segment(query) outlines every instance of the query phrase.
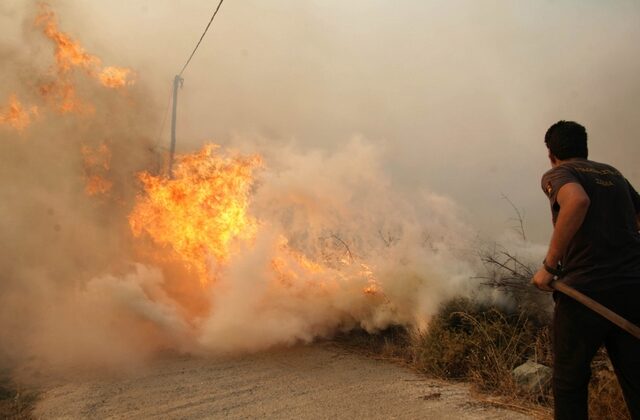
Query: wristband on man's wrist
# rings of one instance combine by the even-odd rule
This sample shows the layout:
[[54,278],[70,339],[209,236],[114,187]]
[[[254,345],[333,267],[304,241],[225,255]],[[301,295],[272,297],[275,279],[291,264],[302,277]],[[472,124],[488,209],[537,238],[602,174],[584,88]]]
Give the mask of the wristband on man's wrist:
[[543,266],[545,270],[546,271],[551,274],[557,277],[559,277],[563,274],[562,269],[554,268],[550,267],[546,262],[546,260],[543,261]]

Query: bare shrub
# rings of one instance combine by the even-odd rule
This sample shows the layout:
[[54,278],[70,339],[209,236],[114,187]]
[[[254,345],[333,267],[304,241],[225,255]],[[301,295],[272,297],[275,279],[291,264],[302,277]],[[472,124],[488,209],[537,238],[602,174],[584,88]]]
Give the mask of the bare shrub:
[[549,323],[552,310],[551,300],[548,293],[542,293],[532,286],[531,281],[535,273],[535,265],[520,258],[516,255],[496,245],[491,249],[485,250],[480,253],[480,258],[484,265],[486,272],[482,275],[477,277],[483,285],[499,290],[516,306],[516,310],[525,314],[530,318],[542,324]]
[[[458,298],[447,303],[432,321],[428,330],[424,333],[417,336],[413,343],[414,362],[418,368],[427,373],[442,378],[450,378],[471,380],[482,389],[509,395],[519,393],[511,374],[512,370],[530,358],[535,358],[538,353],[547,355],[548,344],[541,338],[546,334],[546,328],[530,320],[521,312],[508,313],[498,307],[475,302],[468,299]],[[526,397],[537,401],[549,399],[546,390]]]

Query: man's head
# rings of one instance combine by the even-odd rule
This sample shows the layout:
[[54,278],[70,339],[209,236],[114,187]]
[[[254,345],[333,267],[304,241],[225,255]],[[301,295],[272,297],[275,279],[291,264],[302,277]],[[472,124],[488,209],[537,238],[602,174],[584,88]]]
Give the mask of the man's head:
[[552,125],[547,131],[545,135],[545,143],[549,151],[549,158],[554,166],[558,161],[562,161],[573,158],[588,158],[587,133],[585,127],[575,122],[562,120]]

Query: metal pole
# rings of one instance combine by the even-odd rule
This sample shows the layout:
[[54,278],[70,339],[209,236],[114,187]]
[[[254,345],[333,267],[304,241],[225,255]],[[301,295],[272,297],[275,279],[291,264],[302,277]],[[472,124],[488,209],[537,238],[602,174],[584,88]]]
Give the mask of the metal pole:
[[184,80],[177,74],[174,79],[173,88],[173,100],[172,115],[171,136],[170,155],[169,153],[168,169],[167,173],[169,178],[173,178],[173,165],[176,143],[176,129],[177,107],[178,89],[182,84]]

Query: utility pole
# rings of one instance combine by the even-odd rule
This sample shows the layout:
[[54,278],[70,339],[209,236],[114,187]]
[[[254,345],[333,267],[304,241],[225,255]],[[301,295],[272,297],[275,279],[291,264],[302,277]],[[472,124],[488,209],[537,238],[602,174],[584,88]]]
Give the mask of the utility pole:
[[168,169],[167,173],[169,178],[173,178],[173,165],[176,143],[176,128],[177,108],[178,88],[183,85],[184,80],[180,75],[176,75],[174,79],[173,88],[173,99],[172,114],[171,137],[170,153],[169,156]]

